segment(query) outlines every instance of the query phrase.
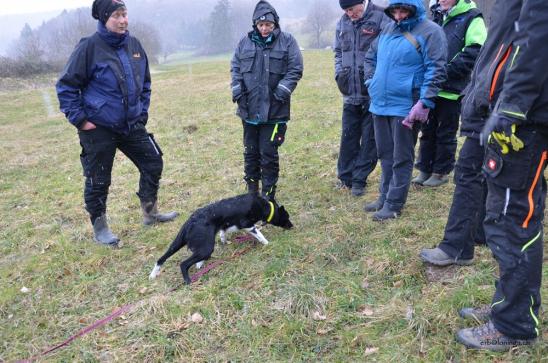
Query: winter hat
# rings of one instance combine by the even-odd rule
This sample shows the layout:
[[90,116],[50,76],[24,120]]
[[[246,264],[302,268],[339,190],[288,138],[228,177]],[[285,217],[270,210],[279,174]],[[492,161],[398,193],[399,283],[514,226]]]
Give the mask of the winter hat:
[[120,8],[126,8],[125,3],[121,0],[94,0],[92,7],[92,17],[100,21],[101,23],[106,24],[106,23],[112,14],[114,12]]
[[339,0],[340,5],[343,10],[351,7],[355,5],[360,4],[364,2],[364,0]]
[[255,19],[254,22],[256,24],[261,21],[266,22],[276,23],[275,19],[274,15],[271,13],[267,13]]

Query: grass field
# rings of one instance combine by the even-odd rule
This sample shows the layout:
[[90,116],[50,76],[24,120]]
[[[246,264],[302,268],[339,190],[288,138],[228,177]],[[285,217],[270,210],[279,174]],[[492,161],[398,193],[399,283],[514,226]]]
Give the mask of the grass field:
[[[496,266],[487,248],[478,248],[474,266],[451,269],[441,281],[430,283],[417,252],[440,242],[451,199],[453,184],[436,189],[412,189],[401,219],[379,224],[362,211],[363,203],[375,199],[381,166],[374,171],[365,197],[356,198],[334,189],[342,104],[333,79],[331,52],[305,52],[305,75],[293,97],[292,119],[281,153],[281,174],[278,198],[290,212],[296,228],[288,232],[271,226],[262,230],[271,243],[255,248],[214,270],[190,287],[183,285],[177,262],[189,253],[185,250],[166,263],[162,276],[150,283],[148,273],[191,211],[214,200],[244,192],[241,124],[230,101],[228,59],[166,67],[153,77],[153,96],[148,127],[163,148],[165,165],[159,198],[162,210],[178,210],[182,214],[175,222],[148,228],[142,226],[137,191],[138,174],[132,163],[119,152],[114,169],[108,211],[111,227],[123,239],[123,248],[113,250],[94,244],[82,196],[83,180],[79,158],[80,148],[75,130],[58,111],[53,87],[0,91],[0,210],[0,361],[23,360],[61,341],[127,303],[136,304],[131,311],[42,360],[54,362],[359,362],[363,361],[490,362],[548,362],[548,335],[545,330],[543,343],[502,354],[468,351],[453,340],[456,330],[473,324],[458,319],[458,308],[490,302]],[[234,243],[217,247],[211,260],[227,259],[246,246]],[[542,298],[548,302],[548,271],[545,265]],[[198,312],[204,320],[195,324],[190,317]],[[54,113],[46,103],[54,102]],[[548,319],[543,310],[540,321]]]

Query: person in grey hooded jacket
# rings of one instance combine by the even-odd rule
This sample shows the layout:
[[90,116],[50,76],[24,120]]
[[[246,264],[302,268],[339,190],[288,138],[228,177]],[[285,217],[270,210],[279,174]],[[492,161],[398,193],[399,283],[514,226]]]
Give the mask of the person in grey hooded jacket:
[[253,29],[239,41],[231,62],[232,98],[238,105],[237,114],[242,120],[244,135],[244,169],[248,192],[259,193],[259,179],[262,183],[262,196],[274,201],[279,173],[279,161],[278,148],[284,142],[287,123],[290,119],[290,106],[291,96],[302,76],[303,70],[303,62],[300,49],[294,37],[288,33],[281,31],[277,11],[266,1],[258,1],[253,14]]
[[337,165],[337,174],[339,181],[337,188],[344,189],[350,188],[353,196],[363,196],[367,178],[377,165],[377,153],[375,143],[372,114],[368,111],[369,105],[369,96],[364,83],[364,61],[365,55],[374,39],[378,36],[384,25],[390,21],[381,8],[377,6],[370,0],[339,0],[340,5],[344,12],[337,24],[334,43],[335,65],[335,79],[338,87],[343,97],[342,127],[339,154]]

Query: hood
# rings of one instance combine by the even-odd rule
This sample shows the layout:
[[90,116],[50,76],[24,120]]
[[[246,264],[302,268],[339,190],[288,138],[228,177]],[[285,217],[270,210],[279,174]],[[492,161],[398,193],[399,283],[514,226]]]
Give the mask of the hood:
[[390,0],[388,6],[385,10],[386,15],[395,21],[390,13],[390,9],[399,5],[405,5],[413,7],[415,10],[414,14],[412,14],[410,18],[402,21],[398,26],[404,31],[410,31],[417,24],[423,21],[426,17],[426,13],[424,5],[422,0]]
[[255,20],[266,14],[271,13],[273,14],[275,21],[276,27],[279,28],[279,17],[275,9],[269,2],[262,0],[256,4],[252,19],[253,27],[254,29],[255,27]]
[[451,18],[457,16],[477,7],[476,3],[474,1],[470,0],[458,0],[454,7],[449,11],[448,15],[448,19],[446,19],[446,21]]

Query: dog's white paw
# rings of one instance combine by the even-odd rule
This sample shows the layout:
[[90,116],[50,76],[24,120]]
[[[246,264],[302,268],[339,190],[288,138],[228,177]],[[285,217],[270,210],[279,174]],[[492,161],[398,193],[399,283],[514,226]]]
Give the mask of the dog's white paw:
[[227,243],[226,234],[224,230],[220,230],[219,235],[221,243],[225,244]]
[[198,270],[202,268],[204,264],[204,261],[199,261],[201,262],[196,263],[196,265],[195,265]]
[[161,269],[161,266],[157,264],[156,264],[152,271],[151,272],[149,276],[149,279],[152,280],[156,278],[160,273]]

